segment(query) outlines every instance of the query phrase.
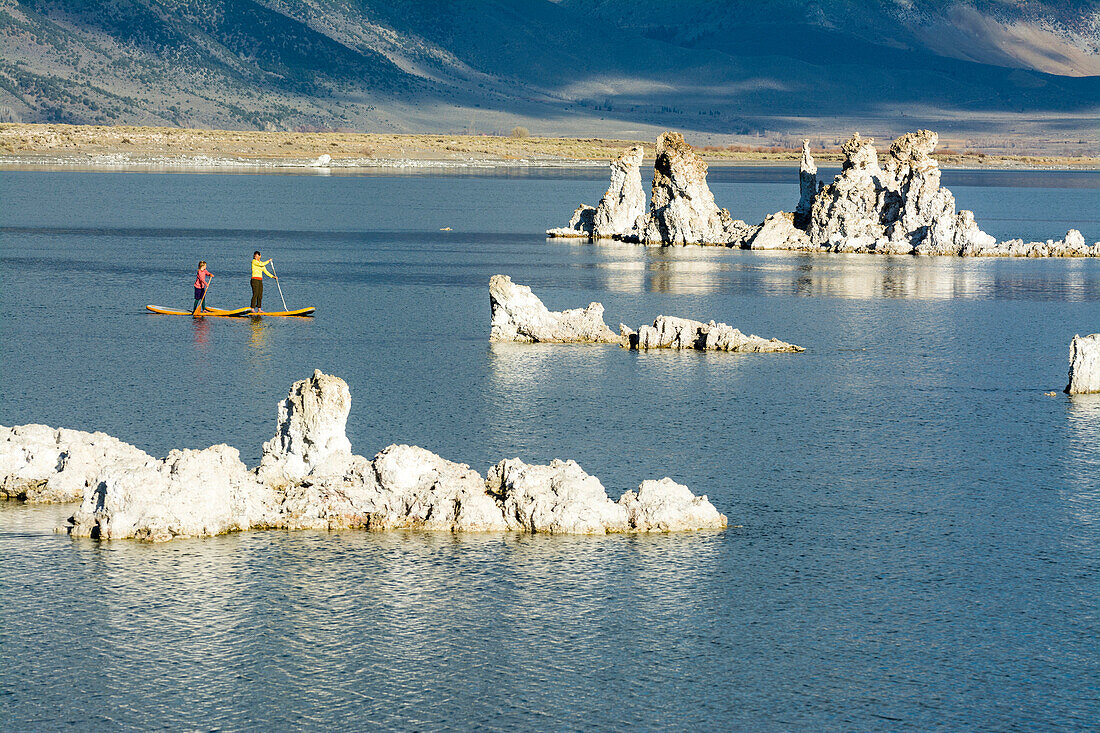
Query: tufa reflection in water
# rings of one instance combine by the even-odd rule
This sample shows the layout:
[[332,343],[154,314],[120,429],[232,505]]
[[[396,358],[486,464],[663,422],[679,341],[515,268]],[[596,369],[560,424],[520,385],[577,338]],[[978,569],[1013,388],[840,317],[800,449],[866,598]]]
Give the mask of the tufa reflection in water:
[[603,275],[601,285],[612,293],[647,292],[675,294],[702,294],[730,292],[743,295],[796,296],[826,296],[853,299],[899,298],[910,299],[1048,298],[1073,301],[1100,299],[1100,287],[1087,261],[1076,260],[1054,263],[1025,259],[957,260],[943,257],[871,256],[859,254],[819,254],[732,250],[716,247],[648,247],[600,240],[592,244],[572,245],[578,256],[590,257],[595,252],[595,266]]
[[[263,722],[266,726],[351,727],[366,719],[383,726],[444,727],[455,721],[493,721],[493,727],[507,728],[551,708],[572,719],[597,705],[605,690],[592,688],[593,679],[617,685],[621,677],[606,655],[614,648],[640,660],[659,651],[649,639],[665,639],[665,649],[691,642],[678,639],[685,618],[705,618],[711,599],[707,592],[725,552],[721,534],[702,533],[690,537],[537,537],[406,532],[261,532],[155,546],[68,539],[49,534],[57,508],[0,506],[0,551],[23,548],[0,576],[5,593],[18,576],[35,566],[39,585],[50,590],[27,598],[18,615],[6,610],[3,658],[33,659],[37,618],[52,617],[80,665],[58,665],[48,678],[24,668],[44,711],[38,721],[120,729],[195,727],[237,729]],[[72,694],[89,686],[86,669],[95,668],[94,694]],[[556,682],[510,696],[545,678]],[[37,728],[24,709],[18,720]],[[508,704],[487,690],[502,690]]]

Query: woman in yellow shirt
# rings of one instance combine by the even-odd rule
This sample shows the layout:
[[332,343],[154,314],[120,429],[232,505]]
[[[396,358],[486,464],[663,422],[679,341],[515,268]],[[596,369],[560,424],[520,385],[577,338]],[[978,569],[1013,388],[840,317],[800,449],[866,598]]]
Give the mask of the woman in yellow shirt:
[[262,261],[260,251],[255,251],[251,263],[251,287],[252,291],[251,308],[252,312],[259,312],[262,306],[263,286],[263,275],[277,279],[265,266],[273,260]]

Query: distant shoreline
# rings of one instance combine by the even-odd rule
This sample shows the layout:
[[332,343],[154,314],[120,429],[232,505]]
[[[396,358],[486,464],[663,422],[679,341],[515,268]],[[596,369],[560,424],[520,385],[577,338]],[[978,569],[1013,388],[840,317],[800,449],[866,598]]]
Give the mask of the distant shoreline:
[[[629,145],[640,144],[651,152],[653,141],[577,138],[506,137],[481,135],[261,132],[122,126],[87,126],[9,123],[0,125],[0,170],[66,169],[255,172],[325,170],[342,172],[432,169],[472,170],[547,169],[602,167]],[[981,169],[1100,170],[1100,157],[1050,157],[994,155],[977,152],[944,151],[934,156],[944,168]],[[798,165],[800,149],[735,147],[722,149],[700,148],[700,155],[712,166]],[[818,163],[840,164],[840,151],[813,150]]]
[[606,161],[563,160],[502,160],[486,158],[444,160],[425,158],[405,158],[334,160],[329,165],[319,165],[312,159],[285,159],[215,158],[203,155],[155,156],[127,155],[115,153],[59,156],[38,154],[18,155],[0,155],[0,170],[70,169],[75,170],[124,170],[158,172],[239,172],[243,173],[310,172],[325,172],[447,170],[455,171],[589,168],[602,171],[606,166]]

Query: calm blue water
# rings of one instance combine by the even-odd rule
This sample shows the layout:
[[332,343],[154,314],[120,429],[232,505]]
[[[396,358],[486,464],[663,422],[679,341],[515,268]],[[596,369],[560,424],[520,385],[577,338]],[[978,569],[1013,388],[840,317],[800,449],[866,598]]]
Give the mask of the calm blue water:
[[[418,444],[482,471],[504,457],[576,459],[616,496],[645,479],[669,475],[708,496],[737,526],[723,533],[650,537],[445,536],[420,533],[255,533],[157,546],[75,540],[51,532],[72,509],[0,503],[0,724],[6,729],[199,729],[354,728],[866,730],[1082,730],[1096,725],[1100,676],[1100,398],[1043,395],[1065,387],[1069,339],[1100,330],[1100,260],[993,260],[758,253],[705,248],[662,249],[545,241],[542,229],[565,222],[577,203],[596,201],[607,183],[601,171],[505,175],[319,176],[0,172],[0,424],[34,422],[105,431],[154,453],[227,441],[254,463],[290,383],[319,368],[346,378],[354,396],[348,432],[356,451],[369,456],[391,442]],[[661,313],[717,320],[808,347],[801,355],[635,354],[612,347],[489,345],[487,280],[498,271],[532,287],[552,309],[604,302],[608,323],[638,325]],[[946,172],[943,180],[986,230],[1000,237],[1059,238],[1072,226],[1100,240],[1100,173]],[[195,263],[205,258],[215,274],[209,302],[222,307],[248,304],[247,262],[254,248],[274,257],[289,307],[318,306],[315,320],[199,321],[143,313],[146,303],[189,307]],[[750,222],[798,200],[791,169],[714,169],[711,177],[718,202]],[[278,291],[267,285],[264,306],[279,304]]]

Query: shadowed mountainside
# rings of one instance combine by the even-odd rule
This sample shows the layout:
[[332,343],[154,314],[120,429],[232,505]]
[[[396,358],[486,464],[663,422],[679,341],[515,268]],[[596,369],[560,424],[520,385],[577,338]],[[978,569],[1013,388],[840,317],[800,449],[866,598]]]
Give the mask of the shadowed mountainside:
[[[856,127],[883,136],[925,124],[961,138],[1016,139],[1024,149],[1044,150],[1052,140],[1077,146],[1055,151],[1070,154],[1096,149],[1100,76],[1063,76],[1090,72],[1097,60],[1098,3],[912,2],[907,8],[871,0],[783,1],[761,8],[743,1],[613,2],[606,0],[472,0],[468,2],[344,0],[0,0],[0,120],[155,124],[271,129],[361,129],[385,131],[503,132],[522,124],[536,134],[645,137],[666,126],[694,132],[700,143],[738,137],[765,143],[781,135],[841,135]],[[1029,42],[1009,42],[1029,29]],[[946,43],[952,32],[969,43]]]
[[742,0],[678,0],[675,4],[662,0],[641,0],[627,4],[617,0],[557,0],[565,7],[614,22],[618,27],[687,47],[736,49],[740,55],[783,55],[818,62],[876,63],[921,69],[936,56],[1069,76],[1100,76],[1100,3],[1096,0],[1072,1],[1042,0],[914,0],[905,3],[888,0],[775,0],[765,3]]

